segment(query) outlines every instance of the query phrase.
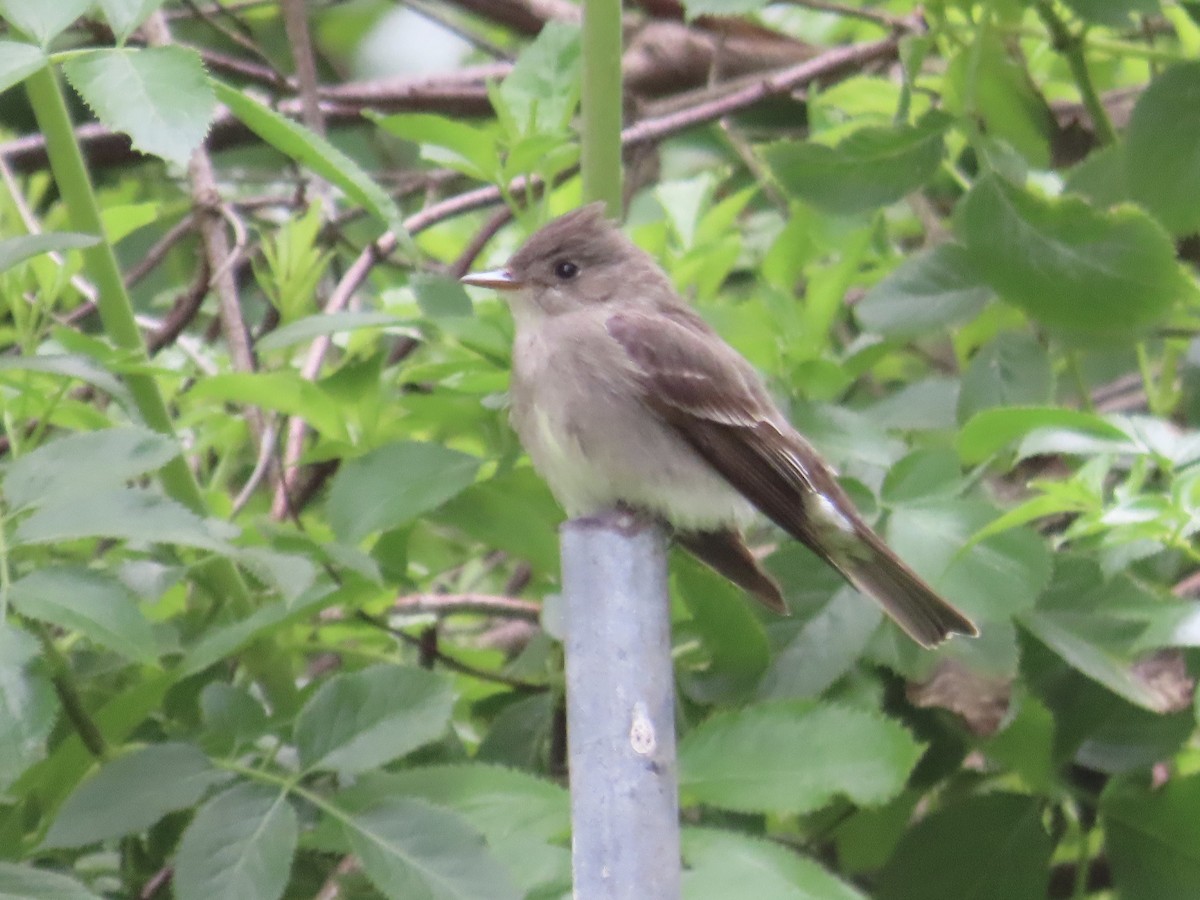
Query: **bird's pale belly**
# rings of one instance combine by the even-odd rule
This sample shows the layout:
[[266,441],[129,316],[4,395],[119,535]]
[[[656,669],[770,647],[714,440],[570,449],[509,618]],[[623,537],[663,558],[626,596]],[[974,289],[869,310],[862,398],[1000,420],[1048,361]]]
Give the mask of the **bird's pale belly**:
[[586,515],[613,507],[618,502],[654,512],[681,528],[701,528],[727,524],[744,524],[755,516],[753,508],[664,422],[629,398],[615,397],[601,389],[590,395],[586,410],[563,399],[563,392],[538,390],[528,408],[513,408],[513,422],[536,468],[570,516]]

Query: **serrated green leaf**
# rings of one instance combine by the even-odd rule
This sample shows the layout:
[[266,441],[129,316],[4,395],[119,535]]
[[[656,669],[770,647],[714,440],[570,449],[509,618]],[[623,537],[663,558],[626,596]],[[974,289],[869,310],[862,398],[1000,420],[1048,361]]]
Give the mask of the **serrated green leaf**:
[[[178,444],[167,436],[136,426],[123,426],[96,431],[76,433],[48,442],[13,461],[4,475],[3,496],[11,509],[39,506],[47,502],[70,499],[105,488],[115,488],[134,478],[154,472],[181,452]],[[80,460],[88,460],[89,465],[80,465]]]
[[186,166],[193,151],[201,145],[208,131],[215,109],[214,97],[198,52],[179,46],[131,49],[103,49],[72,57],[63,64],[63,69],[72,85],[101,121],[112,129],[129,135],[136,149],[162,158],[179,166]]
[[100,896],[91,892],[76,880],[60,873],[8,862],[0,862],[0,900],[103,900]]
[[34,667],[40,650],[37,640],[31,634],[0,623],[0,709],[5,711],[0,717],[0,789],[5,789],[30,766],[42,757],[47,739],[57,720],[59,705],[49,679]]
[[1148,788],[1140,775],[1111,781],[1102,796],[1100,808],[1105,834],[1105,849],[1112,871],[1113,884],[1122,898],[1185,898],[1191,895],[1200,879],[1200,818],[1195,814],[1200,805],[1200,777],[1194,774],[1172,778],[1159,787]]
[[327,506],[330,524],[342,542],[353,543],[373,532],[394,528],[434,509],[473,483],[480,459],[434,443],[400,442],[382,447],[343,465],[333,480]]
[[841,795],[866,806],[884,802],[901,790],[923,750],[902,726],[872,711],[791,700],[759,703],[737,711],[715,715],[683,737],[679,751],[681,792],[685,798],[726,809],[787,815],[815,811]]
[[262,140],[340,188],[353,202],[362,206],[395,235],[401,243],[411,248],[412,240],[404,226],[400,210],[392,198],[353,160],[325,140],[236,89],[214,80],[212,86],[219,101],[227,106],[235,116]]
[[137,409],[128,391],[118,378],[88,357],[76,354],[50,354],[43,356],[17,356],[0,358],[0,371],[36,372],[57,375],[69,379],[82,381],[104,391],[125,408],[130,411]]
[[921,819],[906,833],[880,876],[878,900],[912,900],[915,885],[922,900],[1011,900],[1046,896],[1052,839],[1043,826],[1041,802],[1035,797],[1002,793],[993,793],[954,801]]
[[580,31],[578,24],[550,20],[540,31],[536,39],[524,49],[510,73],[492,93],[493,103],[503,109],[502,122],[512,123],[518,137],[561,131],[569,122],[579,101],[579,75],[581,64]]
[[965,421],[976,413],[989,408],[1048,404],[1053,401],[1054,381],[1053,364],[1046,348],[1030,336],[1016,333],[1004,333],[980,349],[972,359],[962,378],[957,407],[958,420]]
[[355,673],[336,676],[322,685],[300,712],[295,727],[295,738],[301,764],[306,770],[321,769],[343,772],[360,772],[396,759],[440,737],[448,727],[454,698],[449,681],[438,675],[424,670],[380,664]]
[[317,572],[316,565],[307,557],[299,554],[278,552],[262,547],[238,548],[234,559],[238,564],[249,571],[256,577],[277,590],[284,599],[290,602],[298,600],[315,582]]
[[735,897],[753,898],[757,900],[866,900],[865,895],[832,875],[817,863],[779,844],[764,839],[708,828],[687,828],[682,833],[683,856],[686,864],[682,894],[684,900],[728,900]]
[[366,311],[343,311],[334,313],[312,315],[294,321],[266,335],[256,343],[256,349],[260,352],[269,352],[326,335],[372,328],[396,328],[408,325],[409,321],[387,313]]
[[865,327],[886,336],[896,337],[925,335],[967,321],[978,313],[993,295],[992,289],[981,281],[968,263],[965,250],[960,245],[944,243],[929,251],[911,256],[869,291],[854,308],[855,314]]
[[1052,572],[1052,557],[1043,540],[1031,530],[1015,528],[973,544],[970,539],[994,518],[995,512],[991,506],[977,501],[948,500],[898,508],[888,520],[887,535],[892,548],[958,606],[977,620],[1004,620],[1014,614],[1031,608],[1050,580]]
[[949,121],[941,116],[933,116],[916,126],[900,125],[888,128],[872,126],[862,128],[832,147],[811,142],[782,141],[768,145],[762,152],[776,179],[785,190],[824,210],[840,214],[859,213],[891,204],[922,185],[936,172],[944,153],[943,136]]
[[119,43],[123,43],[133,32],[142,23],[155,11],[164,4],[166,0],[97,0]]
[[278,788],[254,783],[242,783],[215,797],[200,808],[182,836],[175,862],[173,889],[178,900],[211,900],[219,897],[240,900],[278,900],[286,887],[298,838],[298,824],[295,810]]
[[490,854],[482,835],[455,814],[417,800],[389,800],[367,811],[353,816],[344,825],[348,840],[369,878],[387,896],[418,900],[518,900],[522,895],[513,884],[511,876]]
[[52,3],[39,0],[0,0],[0,15],[19,30],[34,38],[44,47],[88,10],[94,0],[56,0]]
[[228,540],[237,534],[237,529],[227,523],[202,519],[181,504],[148,490],[128,489],[86,494],[69,501],[59,500],[41,506],[19,524],[14,535],[15,544],[37,544],[91,538],[105,538],[152,544],[162,543],[194,547],[221,553],[232,552]]
[[463,121],[429,113],[406,113],[384,116],[369,112],[365,114],[388,133],[419,145],[423,158],[435,164],[449,167],[481,180],[497,180],[500,164],[495,138],[488,131]]
[[1071,615],[1036,610],[1026,613],[1020,619],[1021,625],[1074,669],[1135,705],[1154,712],[1164,712],[1170,709],[1172,699],[1169,692],[1165,694],[1155,690],[1152,684],[1135,677],[1129,662],[1114,652],[1094,642],[1071,626]]
[[1200,230],[1200,205],[1192,200],[1200,191],[1200,161],[1195,148],[1200,145],[1200,120],[1193,114],[1200,101],[1200,62],[1188,62],[1173,66],[1155,77],[1138,99],[1130,120],[1125,155],[1125,173],[1133,198],[1147,209],[1175,236],[1184,236]]
[[765,699],[778,699],[816,697],[853,667],[883,618],[879,605],[864,602],[852,596],[851,587],[839,590],[773,657],[759,688],[759,696]]
[[59,809],[42,846],[46,848],[77,847],[144,831],[169,813],[194,806],[208,791],[228,776],[213,766],[206,755],[194,745],[168,742],[143,747],[108,761],[74,790]]
[[957,450],[965,463],[972,464],[980,462],[1017,440],[1037,430],[1047,428],[1060,428],[1091,435],[1106,440],[1128,442],[1128,437],[1121,429],[1103,417],[1095,414],[1072,409],[1052,407],[993,408],[976,414],[962,428],[957,439]]
[[1191,290],[1179,270],[1173,243],[1161,227],[1142,212],[1126,206],[1102,213],[1076,198],[1041,199],[992,175],[979,180],[959,206],[955,224],[978,273],[1001,297],[1048,326],[1070,332],[1114,339],[1131,339],[1164,319],[1173,305]]
[[303,418],[312,428],[333,439],[345,439],[345,419],[337,402],[318,385],[302,377],[292,369],[269,372],[229,372],[202,378],[189,393],[193,398],[210,399],[241,404],[249,404]]
[[[38,47],[20,42],[0,40],[0,94],[7,90],[47,64],[46,57]],[[0,242],[0,272],[12,266],[10,245],[15,241],[22,241],[28,238],[15,238]],[[43,249],[34,252],[45,252]]]
[[121,582],[102,571],[70,566],[52,566],[33,571],[11,585],[11,602],[22,615],[68,630],[78,631],[91,641],[109,649],[134,662],[149,664],[157,660],[157,643],[150,625],[138,606],[136,599]]
[[691,624],[711,657],[703,673],[689,673],[686,680],[689,696],[708,702],[725,701],[746,696],[759,680],[768,666],[770,651],[765,630],[749,608],[747,598],[729,582],[691,558],[681,555],[672,566],[676,591],[691,613]]

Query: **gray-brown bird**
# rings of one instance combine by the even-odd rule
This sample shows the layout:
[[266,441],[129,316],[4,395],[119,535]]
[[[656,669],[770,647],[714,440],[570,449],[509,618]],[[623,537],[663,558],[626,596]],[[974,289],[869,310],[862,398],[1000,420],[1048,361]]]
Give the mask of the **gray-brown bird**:
[[511,420],[535,466],[570,517],[592,514],[623,505],[662,518],[687,550],[777,612],[788,612],[780,588],[747,548],[740,530],[760,511],[835,568],[855,587],[877,600],[892,619],[921,646],[932,647],[954,633],[977,635],[976,625],[942,598],[893,553],[861,517],[829,467],[775,406],[755,370],[705,323],[675,291],[664,270],[605,217],[602,204],[591,204],[550,222],[531,237],[503,268],[464,276],[463,283],[504,291],[516,324],[511,391]]

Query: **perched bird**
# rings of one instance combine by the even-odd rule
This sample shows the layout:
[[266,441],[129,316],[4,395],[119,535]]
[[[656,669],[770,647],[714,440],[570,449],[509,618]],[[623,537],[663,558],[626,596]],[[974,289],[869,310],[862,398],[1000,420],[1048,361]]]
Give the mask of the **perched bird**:
[[666,273],[604,216],[602,204],[591,204],[554,220],[535,233],[501,269],[466,275],[464,283],[503,291],[516,324],[511,391],[511,420],[535,466],[570,517],[626,506],[668,522],[681,546],[778,613],[788,612],[779,587],[746,547],[741,530],[758,510],[821,557],[861,591],[873,597],[907,634],[927,648],[955,633],[977,635],[976,625],[942,598],[894,554],[861,517],[829,467],[775,406],[755,370],[713,331],[675,291]]

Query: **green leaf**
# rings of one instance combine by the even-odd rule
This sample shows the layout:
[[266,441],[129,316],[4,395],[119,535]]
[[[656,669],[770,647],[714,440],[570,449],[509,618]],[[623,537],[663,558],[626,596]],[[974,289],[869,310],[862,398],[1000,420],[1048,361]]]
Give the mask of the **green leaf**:
[[181,504],[148,490],[126,489],[87,494],[70,500],[59,500],[43,505],[18,525],[14,538],[15,544],[38,544],[89,538],[106,538],[151,544],[177,544],[225,553],[232,552],[227,540],[236,535],[237,529],[227,523],[202,519]]
[[977,413],[962,427],[957,440],[957,449],[964,463],[973,464],[983,461],[1015,441],[1039,429],[1052,428],[1081,432],[1106,440],[1127,442],[1127,434],[1102,416],[1077,410],[1053,407],[993,408]]
[[730,832],[706,828],[686,828],[681,835],[685,869],[682,894],[684,900],[728,900],[737,896],[757,900],[866,900],[865,895],[832,875],[817,863],[777,843]]
[[966,322],[979,313],[993,293],[989,286],[981,282],[967,259],[965,249],[957,244],[944,243],[928,251],[910,257],[869,291],[854,308],[855,314],[867,329],[889,337],[920,336]]
[[256,349],[260,352],[268,352],[311,340],[320,336],[361,330],[369,328],[397,328],[405,326],[409,321],[387,313],[364,311],[343,311],[334,313],[311,315],[292,322],[266,335],[256,343]]
[[785,815],[815,811],[841,795],[864,806],[883,803],[901,790],[923,750],[902,726],[871,711],[802,701],[771,701],[714,716],[684,736],[679,749],[681,792],[692,801],[743,812],[764,812]]
[[1175,302],[1191,291],[1175,259],[1174,244],[1160,226],[1142,212],[1127,206],[1100,213],[1077,198],[1042,199],[991,176],[981,179],[959,205],[956,224],[972,265],[1000,296],[1047,326],[1087,335],[1129,339],[1162,321]]
[[42,0],[0,0],[0,15],[19,30],[32,37],[44,48],[59,34],[87,11],[94,0],[55,0],[55,2],[42,2]]
[[898,508],[889,519],[887,527],[888,541],[892,548],[957,606],[980,621],[1001,620],[1032,607],[1051,579],[1053,558],[1041,537],[1029,529],[1015,528],[973,544],[971,538],[994,518],[996,512],[990,505],[976,501],[952,500]]
[[758,11],[767,5],[770,0],[683,0],[683,5],[689,21],[701,16],[709,15],[720,16],[739,16]]
[[133,594],[119,581],[103,571],[71,566],[48,566],[34,571],[12,584],[11,602],[22,615],[65,629],[80,632],[90,641],[107,648],[134,662],[149,664],[157,660],[157,642],[148,620],[143,615]]
[[1192,896],[1200,879],[1200,818],[1195,814],[1200,807],[1200,775],[1173,776],[1162,786],[1151,789],[1143,783],[1144,775],[1110,781],[1101,798],[1100,810],[1105,832],[1105,848],[1112,872],[1113,885],[1123,898],[1186,898]]
[[374,532],[392,529],[436,508],[473,483],[480,459],[434,443],[401,442],[387,445],[343,465],[333,480],[327,504],[330,526],[342,542],[353,543]]
[[1195,152],[1200,143],[1200,123],[1194,113],[1200,101],[1200,62],[1189,62],[1170,67],[1156,77],[1139,97],[1129,123],[1125,153],[1125,173],[1133,198],[1145,207],[1175,236],[1184,236],[1200,230],[1200,206],[1192,200],[1200,191],[1200,156]]
[[[69,500],[101,489],[116,488],[134,478],[154,472],[180,453],[179,445],[171,438],[138,426],[122,426],[97,431],[76,433],[50,441],[18,458],[9,465],[3,481],[3,496],[11,509],[19,509],[54,501]],[[80,465],[80,460],[88,460],[89,465]]]
[[376,772],[362,775],[367,794],[379,796],[384,793],[409,796],[452,809],[463,816],[493,843],[516,833],[524,833],[548,840],[564,837],[570,830],[570,796],[562,786],[521,771],[500,766],[472,763],[418,767],[392,772]]
[[63,874],[8,862],[0,862],[0,900],[101,900],[100,896],[90,891],[77,881]]
[[427,317],[435,319],[449,317],[469,316],[473,314],[473,307],[470,299],[462,285],[458,281],[442,275],[418,273],[411,277],[410,283],[422,313]]
[[130,136],[134,147],[142,152],[156,155],[179,166],[186,166],[193,151],[201,145],[208,131],[215,109],[213,94],[198,52],[179,46],[135,49],[109,49],[93,51],[67,59],[62,68],[74,88],[105,125]]
[[57,719],[59,704],[49,680],[36,666],[41,650],[35,637],[10,625],[0,624],[0,710],[4,711],[0,718],[0,789],[5,789],[30,766],[43,757],[46,741]]
[[487,131],[463,121],[427,113],[406,113],[384,116],[368,111],[365,115],[389,133],[419,145],[422,158],[438,165],[444,165],[481,180],[497,180],[500,164],[495,138]]
[[230,372],[209,376],[197,382],[190,392],[191,396],[198,399],[211,399],[240,404],[249,404],[303,418],[312,428],[333,439],[343,439],[345,435],[345,420],[338,403],[319,386],[292,369],[269,372]]
[[[0,94],[46,65],[46,57],[37,46],[12,41],[0,40]],[[11,251],[10,246],[17,242],[24,241],[31,237],[47,237],[46,235],[17,238],[0,241],[0,273],[14,264],[10,258]],[[46,250],[36,250],[36,254]],[[53,246],[46,249],[59,249]]]
[[79,847],[121,836],[145,831],[169,813],[193,807],[214,786],[228,776],[214,768],[206,755],[194,745],[168,742],[146,746],[108,761],[74,790],[60,808],[42,844],[44,848]]
[[353,816],[344,825],[348,840],[369,878],[386,896],[416,900],[518,900],[521,896],[508,873],[489,853],[482,835],[453,813],[415,800],[389,800],[367,811]]
[[1053,399],[1054,379],[1053,365],[1045,347],[1031,336],[1017,333],[1003,333],[976,353],[963,376],[957,411],[958,419],[964,421],[983,409],[1005,406],[1032,406],[1051,403]]
[[527,560],[538,572],[557,572],[559,560],[557,527],[563,517],[561,509],[542,480],[528,466],[509,470],[490,479],[472,484],[444,504],[432,516],[436,521],[448,524],[492,548],[506,551],[521,559]]
[[1167,712],[1171,707],[1172,698],[1169,691],[1165,694],[1154,690],[1152,684],[1135,677],[1129,662],[1110,650],[1095,643],[1072,626],[1073,615],[1038,610],[1024,614],[1020,620],[1025,629],[1076,670],[1137,706],[1156,712]]
[[99,5],[105,16],[119,43],[124,43],[137,27],[143,23],[155,11],[164,4],[165,0],[99,0]]
[[688,692],[692,697],[728,699],[746,695],[764,674],[770,658],[770,650],[763,626],[750,610],[747,597],[729,582],[692,558],[681,555],[672,567],[676,589],[691,613],[691,624],[711,657],[705,672],[688,674]]
[[356,204],[362,206],[394,234],[405,245],[411,247],[412,240],[404,226],[400,210],[390,195],[374,182],[358,164],[327,141],[236,89],[215,80],[211,84],[217,97],[243,124],[264,141],[338,187]]
[[85,382],[107,393],[127,410],[137,410],[129,392],[119,379],[92,359],[79,354],[48,354],[44,356],[20,356],[0,357],[0,372],[6,371],[47,373]]
[[454,699],[453,691],[447,679],[424,670],[381,664],[355,673],[336,676],[323,684],[301,710],[295,726],[295,738],[301,764],[306,770],[321,769],[350,773],[363,771],[400,757],[440,737],[448,727]]
[[286,887],[298,838],[298,823],[295,811],[279,788],[253,783],[242,783],[215,797],[202,806],[183,834],[175,861],[173,887],[177,900],[211,900],[215,898],[243,898],[251,900],[278,900]]
[[1052,841],[1043,826],[1041,801],[1034,797],[999,792],[956,800],[922,818],[906,833],[880,877],[877,900],[912,900],[915,889],[922,900],[1009,900],[1046,897]]
[[553,20],[542,27],[536,39],[523,50],[510,73],[492,93],[493,101],[502,120],[510,124],[518,136],[560,131],[567,126],[579,101],[579,76],[581,65],[580,30],[579,25]]
[[308,557],[295,553],[282,553],[262,547],[238,548],[234,558],[237,563],[268,585],[274,588],[288,602],[297,601],[315,582],[317,571],[316,566]]
[[[1024,65],[996,29],[980,29],[955,57],[950,60],[945,76],[940,83],[945,109],[961,121],[969,120],[977,123],[984,150],[1007,157],[1019,153],[1018,164],[1047,169],[1051,165],[1050,138],[1057,128],[1052,113]],[[1002,158],[1001,162],[1011,169],[1018,167]]]
[[1134,16],[1150,16],[1159,12],[1161,5],[1159,0],[1064,0],[1067,6],[1073,10],[1080,18],[1092,23],[1108,26],[1115,29],[1134,27]]
[[237,652],[262,634],[311,615],[324,606],[344,601],[349,605],[362,602],[362,596],[352,587],[325,594],[304,597],[303,602],[295,603],[276,602],[262,605],[247,617],[226,625],[212,627],[188,649],[176,672],[180,678],[197,673]]
[[853,589],[847,587],[836,592],[774,656],[759,689],[759,695],[765,699],[816,697],[853,667],[878,627],[883,614],[877,604],[865,602],[853,595]]
[[786,191],[826,211],[841,214],[859,213],[894,203],[929,180],[937,170],[944,154],[943,135],[950,122],[947,118],[936,114],[917,125],[899,125],[887,128],[872,126],[861,128],[833,147],[811,142],[780,141],[769,145],[761,152],[775,177]]

